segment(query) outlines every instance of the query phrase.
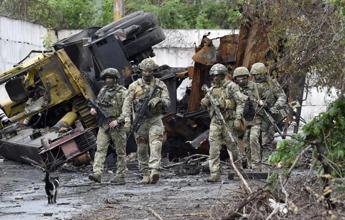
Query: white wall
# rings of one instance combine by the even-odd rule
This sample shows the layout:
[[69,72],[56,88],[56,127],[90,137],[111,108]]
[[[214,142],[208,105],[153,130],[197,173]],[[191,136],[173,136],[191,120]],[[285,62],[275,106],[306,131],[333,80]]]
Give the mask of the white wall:
[[0,17],[0,72],[2,72],[9,69],[15,64],[21,60],[32,50],[44,50],[43,43],[42,43],[44,38],[47,34],[47,29],[40,25],[34,24],[28,22],[6,18],[7,17]]
[[[218,30],[204,29],[200,30],[192,29],[188,30],[176,29],[165,29],[164,32],[167,38],[162,42],[154,46],[154,53],[156,54],[155,61],[160,65],[166,64],[172,67],[185,67],[194,65],[192,58],[195,52],[195,47],[199,45],[203,36],[208,33],[210,33],[209,38],[216,38],[231,34],[238,34],[238,30],[228,30],[222,29]],[[219,39],[213,41],[213,43],[217,48],[219,45]]]

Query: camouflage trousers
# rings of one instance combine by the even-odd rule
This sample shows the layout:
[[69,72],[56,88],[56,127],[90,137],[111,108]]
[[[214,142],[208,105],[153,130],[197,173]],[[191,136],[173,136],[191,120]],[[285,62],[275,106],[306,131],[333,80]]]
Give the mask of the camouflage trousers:
[[124,130],[113,129],[107,132],[105,130],[103,127],[100,127],[98,132],[97,139],[97,150],[95,156],[93,167],[93,172],[96,174],[101,174],[103,170],[105,161],[107,154],[108,148],[110,145],[114,147],[117,155],[116,170],[116,176],[121,178],[125,177],[126,165],[126,134]]
[[261,125],[261,119],[259,118],[254,118],[252,122],[248,123],[245,133],[244,138],[246,152],[248,152],[248,158],[251,165],[251,162],[257,162],[257,163],[261,162],[261,146],[259,141],[260,137]]
[[[211,175],[216,175],[220,173],[220,152],[223,145],[225,145],[227,149],[228,153],[230,151],[233,155],[234,160],[236,161],[238,157],[238,153],[236,144],[232,142],[224,126],[214,118],[212,118],[210,126],[209,135],[209,142],[210,146],[209,153],[209,166]],[[233,120],[227,122],[230,128],[233,128]],[[233,136],[237,141],[237,135],[232,130]]]
[[159,171],[160,167],[161,159],[161,154],[163,138],[164,130],[163,123],[159,115],[159,117],[150,118],[144,121],[144,122],[139,129],[135,134],[135,138],[137,145],[137,153],[139,164],[139,168],[141,172],[145,175],[149,175],[151,169],[152,170]]
[[274,127],[269,120],[265,118],[266,119],[263,119],[261,124],[262,138],[262,146],[266,147],[270,147],[274,139],[274,136],[275,132]]

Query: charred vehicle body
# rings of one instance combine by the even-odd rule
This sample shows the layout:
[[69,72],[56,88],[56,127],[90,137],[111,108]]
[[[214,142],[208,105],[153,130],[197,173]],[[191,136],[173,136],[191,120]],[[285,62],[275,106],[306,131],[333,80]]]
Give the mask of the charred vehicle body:
[[145,58],[154,56],[152,46],[164,40],[165,36],[162,30],[158,25],[157,17],[150,13],[136,12],[106,26],[101,28],[89,28],[54,44],[54,51],[41,53],[36,57],[22,61],[12,69],[0,75],[0,82],[8,95],[8,99],[1,100],[1,106],[10,123],[2,124],[0,152],[6,158],[23,162],[34,161],[45,165],[49,169],[53,169],[64,162],[76,157],[91,149],[95,149],[95,137],[90,129],[97,126],[95,118],[89,114],[88,100],[94,100],[103,83],[99,82],[100,73],[103,69],[111,67],[116,68],[121,72],[121,80],[123,84],[129,84],[134,78],[132,67]]

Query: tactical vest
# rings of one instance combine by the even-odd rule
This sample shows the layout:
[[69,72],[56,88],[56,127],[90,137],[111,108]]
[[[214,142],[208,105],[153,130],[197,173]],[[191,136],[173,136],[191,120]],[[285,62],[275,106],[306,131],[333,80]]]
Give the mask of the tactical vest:
[[274,93],[272,85],[268,82],[264,82],[262,83],[257,83],[257,86],[261,100],[265,101],[267,104],[267,105],[269,108],[273,106],[277,100]]
[[[158,85],[159,87],[159,79],[154,78],[152,82],[150,84],[146,84],[142,79],[139,79],[137,84],[135,88],[133,103],[134,111],[137,112],[138,112],[147,96],[151,93],[155,86]],[[159,88],[155,93],[152,98],[159,97],[161,97],[161,91]]]
[[123,100],[125,89],[125,88],[119,85],[118,86],[112,87],[111,88],[103,87],[100,91],[97,97],[97,103],[101,109],[107,113],[110,117],[115,118],[119,117],[122,111],[122,107],[124,99]]
[[[227,100],[227,107],[226,109],[220,108],[220,110],[222,113],[225,119],[229,119],[234,118],[234,112],[236,108],[236,103],[234,97],[229,96],[229,94],[227,94],[227,92],[226,88],[229,83],[229,81],[225,81],[222,86],[216,87],[214,86],[210,88],[211,95],[214,97],[216,101],[221,100]],[[210,112],[210,114],[211,118],[215,116],[215,114],[214,110],[211,105]]]

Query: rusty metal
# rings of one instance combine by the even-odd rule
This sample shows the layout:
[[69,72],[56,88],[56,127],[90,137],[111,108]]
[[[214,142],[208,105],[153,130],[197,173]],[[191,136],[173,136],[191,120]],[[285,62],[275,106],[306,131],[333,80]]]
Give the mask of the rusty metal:
[[196,111],[200,109],[200,102],[203,97],[203,94],[201,90],[201,86],[209,81],[208,78],[208,73],[211,66],[207,66],[196,62],[194,66],[194,69],[192,81],[192,86],[191,93],[188,104],[188,112],[192,112]]
[[231,35],[227,35],[220,38],[220,44],[217,50],[217,62],[225,64],[236,64],[236,57],[239,41],[239,37],[237,34],[233,34]]
[[[54,170],[58,167],[67,162],[83,154],[93,148],[94,150],[96,147],[96,138],[91,129],[87,129],[83,131],[75,131],[49,144],[48,148],[41,151],[39,154],[43,162],[48,170]],[[90,157],[82,157],[78,162],[84,161],[86,163],[91,161],[84,159]]]
[[192,59],[197,63],[198,63],[209,66],[215,64],[216,60],[216,49],[213,44],[211,39],[208,38],[207,35],[204,35],[200,45],[196,48],[196,53],[193,55]]

